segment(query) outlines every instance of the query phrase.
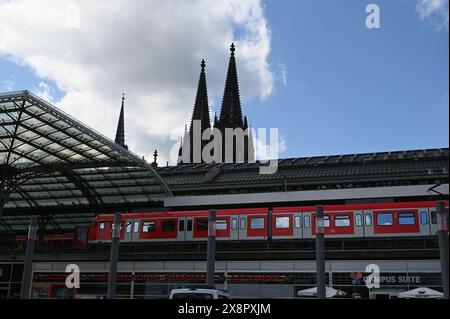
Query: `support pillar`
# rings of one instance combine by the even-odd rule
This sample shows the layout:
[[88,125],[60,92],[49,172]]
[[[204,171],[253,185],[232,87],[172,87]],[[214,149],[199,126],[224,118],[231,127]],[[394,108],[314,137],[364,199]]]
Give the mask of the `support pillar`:
[[112,239],[110,260],[109,275],[108,281],[107,296],[108,299],[115,299],[116,288],[117,274],[118,262],[120,239],[121,213],[115,213],[114,218],[112,233]]
[[323,206],[319,205],[316,208],[316,260],[317,282],[317,299],[326,299],[325,266],[325,257],[324,234]]
[[20,299],[30,299],[31,295],[31,291],[33,278],[33,259],[34,247],[35,243],[38,220],[37,216],[31,216],[28,235],[24,265],[20,295]]
[[437,214],[439,226],[438,234],[440,254],[441,273],[444,298],[449,299],[449,247],[448,230],[446,226],[445,205],[445,201],[438,201],[437,204]]
[[216,210],[210,210],[208,216],[208,232],[207,255],[207,285],[213,289],[215,289],[215,272],[216,236]]

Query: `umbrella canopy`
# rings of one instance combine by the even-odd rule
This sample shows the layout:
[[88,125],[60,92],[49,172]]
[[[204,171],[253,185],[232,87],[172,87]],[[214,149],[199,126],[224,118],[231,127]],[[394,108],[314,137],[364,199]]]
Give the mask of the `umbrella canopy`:
[[[335,288],[326,287],[326,298],[331,298],[339,296],[346,296],[346,294],[344,291],[333,289]],[[307,289],[298,291],[297,293],[299,296],[310,297],[316,297],[317,295],[317,287]]]
[[419,287],[421,288],[418,288],[401,293],[398,296],[398,298],[443,298],[443,293],[434,290],[429,288],[423,287]]

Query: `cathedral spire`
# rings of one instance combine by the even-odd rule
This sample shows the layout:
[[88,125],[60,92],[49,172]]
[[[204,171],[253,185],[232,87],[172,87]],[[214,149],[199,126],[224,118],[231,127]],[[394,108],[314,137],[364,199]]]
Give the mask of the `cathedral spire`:
[[115,142],[116,143],[127,149],[128,149],[127,145],[125,143],[125,137],[124,118],[124,99],[125,101],[124,92],[122,96],[122,101],[119,119],[116,133]]
[[243,120],[240,99],[238,81],[236,64],[235,55],[235,48],[234,43],[232,43],[230,49],[231,54],[230,55],[226,80],[219,121],[221,128],[236,128],[238,127],[243,128]]
[[191,122],[190,127],[190,132],[192,132],[193,124],[193,120],[200,120],[201,126],[201,131],[211,127],[209,111],[208,99],[207,90],[206,77],[205,70],[206,64],[203,59],[201,62],[201,69],[195,103]]

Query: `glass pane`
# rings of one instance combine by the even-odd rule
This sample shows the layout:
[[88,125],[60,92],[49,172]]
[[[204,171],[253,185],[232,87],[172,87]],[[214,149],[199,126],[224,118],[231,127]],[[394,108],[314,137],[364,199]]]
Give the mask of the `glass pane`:
[[250,224],[251,229],[263,229],[264,227],[264,218],[251,218],[251,226]]
[[372,226],[372,215],[370,214],[366,214],[365,216],[365,220],[366,226]]
[[433,224],[437,224],[437,215],[436,211],[431,211],[431,223]]
[[235,230],[237,229],[237,220],[238,219],[234,218],[232,220],[232,229]]
[[175,221],[171,220],[172,221],[163,221],[162,226],[162,232],[174,232],[175,230]]
[[422,211],[420,212],[420,216],[421,224],[423,225],[428,224],[428,215],[426,211]]
[[377,221],[378,225],[392,225],[393,223],[393,214],[391,213],[382,213],[377,215]]
[[295,224],[295,228],[300,228],[301,226],[301,216],[295,216],[294,220]]
[[362,226],[362,215],[360,214],[356,214],[356,226]]
[[192,220],[188,220],[187,225],[187,231],[192,231],[192,227],[193,223]]
[[245,218],[241,218],[240,223],[240,228],[241,230],[245,230],[246,226],[246,220]]
[[304,226],[305,228],[309,228],[310,226],[310,216],[308,215],[304,217]]
[[399,213],[399,224],[402,225],[414,225],[415,223],[415,218],[414,213]]
[[99,224],[99,228],[102,229],[106,228],[105,227],[105,223],[104,222],[100,222]]
[[127,222],[126,225],[126,232],[129,233],[131,232],[131,222]]
[[182,232],[184,231],[184,224],[185,224],[184,220],[180,220],[179,225],[179,231]]
[[325,216],[324,215],[323,220],[324,227],[329,227],[330,225],[330,220],[329,216]]
[[226,230],[227,228],[227,220],[216,220],[216,230]]
[[198,219],[196,222],[196,227],[197,231],[207,231],[208,229],[208,220],[206,219]]
[[154,232],[155,230],[155,222],[144,222],[143,225],[143,232]]
[[139,221],[135,221],[134,224],[134,230],[133,230],[136,234],[139,230]]
[[290,226],[289,217],[276,217],[276,228],[289,228]]
[[338,227],[346,227],[350,226],[350,220],[349,216],[336,216],[335,219],[335,226]]

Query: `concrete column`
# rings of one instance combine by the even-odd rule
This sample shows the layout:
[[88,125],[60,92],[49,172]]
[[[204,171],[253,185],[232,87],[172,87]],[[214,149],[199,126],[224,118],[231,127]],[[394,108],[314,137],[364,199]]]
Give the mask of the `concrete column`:
[[114,299],[115,297],[117,276],[118,261],[120,240],[120,229],[121,213],[115,213],[114,218],[112,233],[112,240],[110,260],[109,274],[107,294],[107,299]]
[[34,247],[35,243],[38,220],[37,216],[32,216],[30,220],[30,224],[29,228],[24,265],[22,280],[20,296],[21,299],[29,299],[31,296],[31,292],[33,277],[33,259]]
[[318,205],[316,208],[316,259],[317,281],[317,299],[326,299],[325,266],[325,258],[324,235],[323,207],[324,206]]
[[437,204],[437,214],[439,226],[438,235],[439,240],[440,256],[441,269],[444,298],[449,299],[449,247],[448,230],[446,226],[445,209],[445,202],[440,200]]
[[216,243],[216,210],[210,210],[208,216],[208,232],[207,255],[207,285],[212,288],[215,288],[215,279],[214,281],[215,273],[215,265]]

